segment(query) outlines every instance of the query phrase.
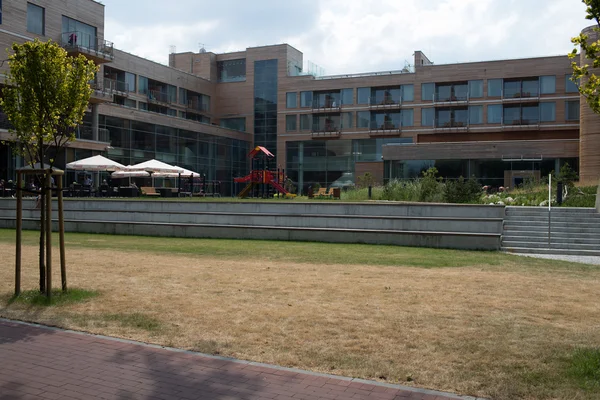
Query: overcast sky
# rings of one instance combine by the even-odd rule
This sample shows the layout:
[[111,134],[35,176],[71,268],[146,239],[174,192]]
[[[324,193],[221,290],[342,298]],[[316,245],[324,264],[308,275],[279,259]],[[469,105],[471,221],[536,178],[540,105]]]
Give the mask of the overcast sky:
[[304,62],[310,61],[322,67],[328,75],[401,69],[407,61],[412,64],[414,50],[422,50],[435,64],[565,54],[573,49],[569,39],[591,23],[585,19],[585,7],[580,0],[278,0],[172,0],[165,2],[142,0],[101,0],[105,6],[105,36],[118,48],[167,65],[170,45],[176,46],[177,52],[198,51],[201,43],[209,51],[220,53],[269,44],[288,43],[304,53]]

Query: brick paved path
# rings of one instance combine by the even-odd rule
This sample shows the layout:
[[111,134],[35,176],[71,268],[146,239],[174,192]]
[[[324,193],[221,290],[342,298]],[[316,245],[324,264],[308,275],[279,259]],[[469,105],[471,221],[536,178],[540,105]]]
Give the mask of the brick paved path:
[[354,379],[324,375],[254,363],[208,356],[116,339],[61,330],[0,319],[0,400],[19,399],[113,399],[117,400],[136,399],[181,399],[185,400],[204,399],[226,400],[243,399],[275,399],[279,400],[318,399],[430,399],[441,400],[462,398],[455,395],[391,385],[385,385]]

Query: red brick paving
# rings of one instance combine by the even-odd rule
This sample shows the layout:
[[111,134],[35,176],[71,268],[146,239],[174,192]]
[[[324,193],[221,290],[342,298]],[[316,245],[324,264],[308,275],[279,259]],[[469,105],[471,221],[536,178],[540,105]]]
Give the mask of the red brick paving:
[[172,400],[199,400],[203,399],[224,400],[258,399],[279,400],[323,399],[432,400],[462,399],[458,396],[391,385],[381,385],[370,382],[279,368],[265,365],[224,359],[91,335],[8,321],[0,319],[0,400],[19,399],[41,399]]

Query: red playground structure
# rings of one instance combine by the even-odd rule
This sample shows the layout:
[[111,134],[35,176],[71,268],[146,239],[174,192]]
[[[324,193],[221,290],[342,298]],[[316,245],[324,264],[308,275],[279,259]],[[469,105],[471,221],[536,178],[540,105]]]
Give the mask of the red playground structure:
[[285,177],[283,170],[269,171],[269,164],[275,157],[269,150],[261,146],[257,146],[250,152],[248,156],[252,161],[252,169],[249,175],[244,177],[234,178],[234,182],[239,183],[247,183],[247,185],[237,196],[244,199],[250,195],[253,197],[269,197],[271,187],[283,195],[288,194],[283,185]]

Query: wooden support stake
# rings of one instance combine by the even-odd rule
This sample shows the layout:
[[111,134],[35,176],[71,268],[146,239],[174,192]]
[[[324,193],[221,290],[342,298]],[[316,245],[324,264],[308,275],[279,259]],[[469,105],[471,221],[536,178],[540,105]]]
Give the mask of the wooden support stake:
[[44,190],[46,198],[46,227],[45,225],[46,233],[46,296],[49,300],[51,299],[52,285],[52,246],[51,242],[52,224],[52,202],[51,179],[52,170],[46,171]]
[[23,180],[22,173],[17,171],[17,185],[16,189],[17,197],[17,204],[16,227],[16,248],[15,271],[15,296],[20,296],[21,276],[21,261],[22,239],[22,189],[21,191]]
[[63,190],[63,181],[64,176],[57,176],[58,204],[59,230],[59,236],[61,271],[61,275],[62,291],[65,292],[67,291],[67,283],[66,266],[65,249],[64,226],[64,219]]

